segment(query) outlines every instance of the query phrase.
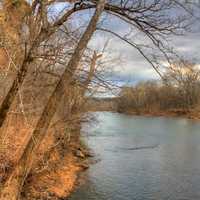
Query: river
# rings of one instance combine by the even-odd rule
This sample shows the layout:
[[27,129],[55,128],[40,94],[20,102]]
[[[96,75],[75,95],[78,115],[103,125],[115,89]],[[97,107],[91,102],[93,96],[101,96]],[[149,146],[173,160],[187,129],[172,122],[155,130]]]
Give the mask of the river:
[[160,117],[151,117],[133,116],[108,112],[96,112],[94,114],[98,122],[92,125],[88,124],[83,124],[83,131],[84,139],[100,161],[93,165],[86,171],[87,177],[86,182],[83,184],[71,195],[70,200],[200,200],[200,122],[192,120],[180,118]]

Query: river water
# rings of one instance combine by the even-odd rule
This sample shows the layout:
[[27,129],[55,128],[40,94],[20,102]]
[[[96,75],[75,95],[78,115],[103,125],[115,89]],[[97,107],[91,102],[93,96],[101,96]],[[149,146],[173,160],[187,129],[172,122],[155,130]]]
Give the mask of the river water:
[[87,176],[86,182],[75,191],[70,198],[70,200],[200,200],[200,122],[187,119],[178,118],[156,117],[150,117],[132,116],[108,112],[98,112],[94,114],[98,122],[95,125],[83,124],[84,139],[100,160],[100,161],[93,165],[85,172]]

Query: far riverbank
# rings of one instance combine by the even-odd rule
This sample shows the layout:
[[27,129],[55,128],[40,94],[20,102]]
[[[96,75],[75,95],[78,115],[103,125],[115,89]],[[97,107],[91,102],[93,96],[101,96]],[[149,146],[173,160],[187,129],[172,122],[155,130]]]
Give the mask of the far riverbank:
[[145,116],[149,116],[153,117],[153,116],[157,117],[161,116],[168,117],[183,117],[185,118],[199,120],[200,118],[200,110],[198,109],[176,109],[162,110],[154,109],[152,108],[151,110],[131,109],[123,109],[118,107],[118,102],[119,98],[115,97],[116,98],[90,98],[87,103],[87,110],[91,112],[105,111],[121,113],[130,115]]

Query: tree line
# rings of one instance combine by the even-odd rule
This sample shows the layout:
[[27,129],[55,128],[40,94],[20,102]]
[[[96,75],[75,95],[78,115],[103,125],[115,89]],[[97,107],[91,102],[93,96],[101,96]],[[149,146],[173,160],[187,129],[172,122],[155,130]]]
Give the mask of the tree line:
[[200,101],[200,69],[198,65],[187,61],[184,61],[180,63],[174,63],[170,68],[169,66],[163,75],[162,80],[156,81],[148,81],[140,82],[134,86],[127,87],[123,87],[119,95],[117,106],[119,111],[134,111],[137,113],[155,113],[161,111],[173,111],[183,113],[181,114],[186,114],[192,110],[196,110],[198,112]]

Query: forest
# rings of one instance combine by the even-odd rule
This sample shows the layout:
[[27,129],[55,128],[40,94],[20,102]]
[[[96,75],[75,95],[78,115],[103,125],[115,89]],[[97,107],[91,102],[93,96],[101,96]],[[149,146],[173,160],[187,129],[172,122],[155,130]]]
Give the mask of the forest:
[[[142,57],[162,78],[162,83],[151,82],[141,83],[133,87],[123,87],[120,93],[120,102],[118,106],[119,111],[130,109],[139,111],[155,109],[161,110],[172,109],[188,110],[197,108],[199,104],[199,71],[194,63],[184,61],[168,44],[167,39],[174,35],[179,36],[191,31],[190,26],[198,21],[199,5],[198,1],[159,0],[36,0],[0,0],[0,118],[0,200],[59,199],[67,197],[75,187],[79,172],[89,167],[86,158],[91,155],[81,142],[80,135],[81,124],[86,121],[94,122],[87,115],[88,110],[85,106],[88,100],[88,95],[92,96],[94,92],[100,88],[112,89],[112,85],[105,78],[109,70],[104,65],[108,56],[105,43],[103,49],[95,49],[89,45],[96,32],[103,32],[110,36],[118,39],[135,49]],[[120,34],[115,28],[119,21],[127,26],[127,32]],[[133,40],[137,32],[143,39],[139,41]],[[167,71],[162,73],[162,63],[167,63]],[[80,23],[82,14],[86,23]],[[107,19],[110,23],[104,24]]]
[[181,116],[182,115],[188,115],[188,117],[199,118],[200,82],[200,70],[197,64],[184,61],[180,63],[176,63],[167,69],[163,76],[162,81],[153,81],[140,82],[132,87],[123,87],[120,92],[117,101],[117,110],[120,112],[138,113],[160,115],[168,115],[173,114]]

